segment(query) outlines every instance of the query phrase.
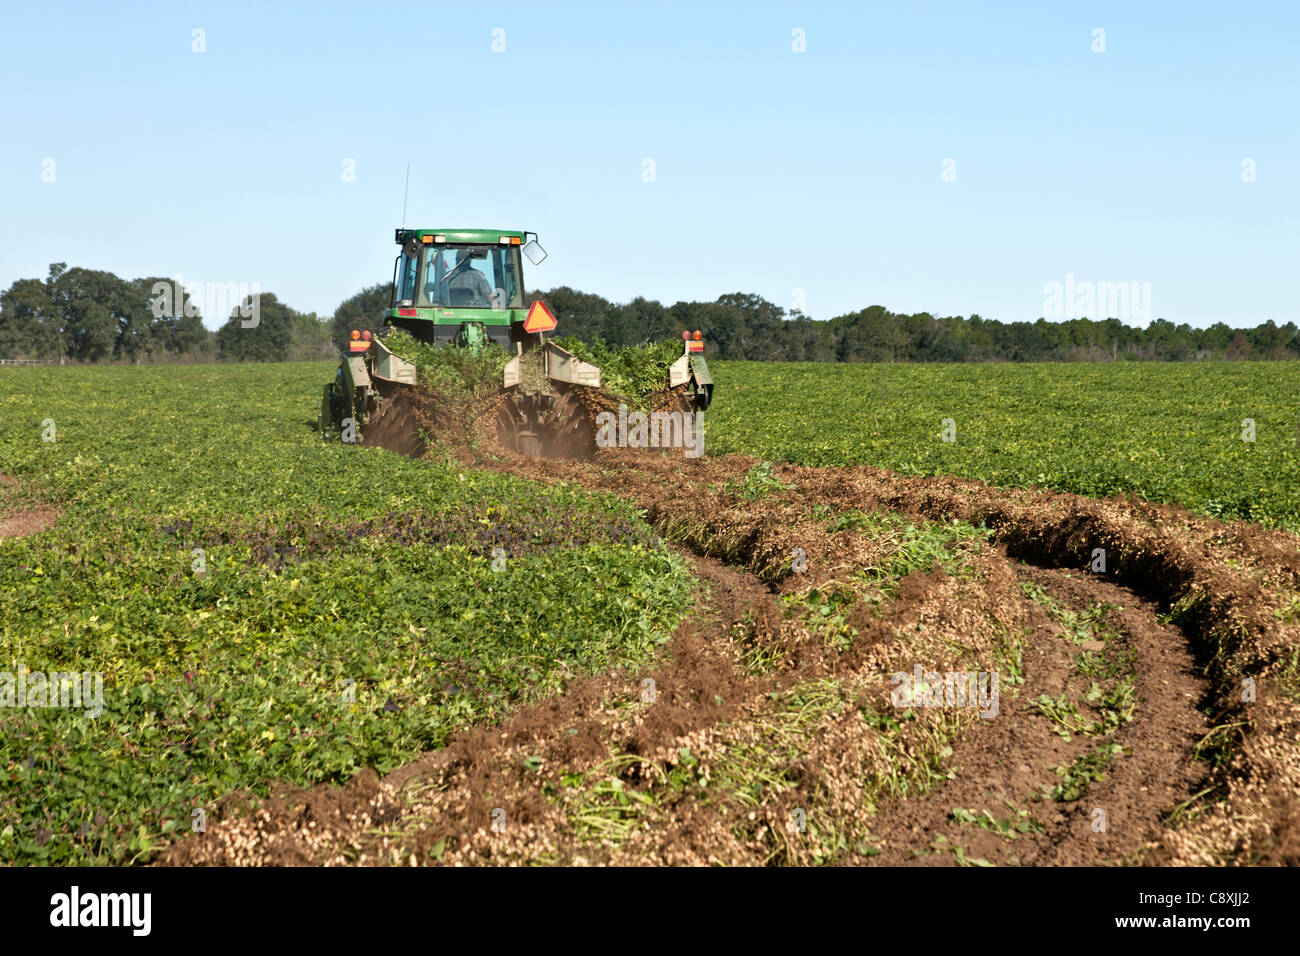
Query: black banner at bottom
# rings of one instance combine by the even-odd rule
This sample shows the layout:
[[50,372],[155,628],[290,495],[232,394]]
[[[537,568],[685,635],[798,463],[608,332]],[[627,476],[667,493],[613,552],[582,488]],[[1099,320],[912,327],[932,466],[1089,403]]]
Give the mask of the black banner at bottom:
[[1195,934],[1229,944],[1259,929],[1279,932],[1281,906],[1294,895],[1295,874],[1287,870],[1149,869],[1021,869],[881,868],[805,870],[621,870],[535,869],[331,870],[305,868],[264,870],[200,869],[11,869],[0,871],[3,920],[12,941],[30,935],[141,943],[148,941],[222,943],[374,943],[385,930],[408,934],[442,923],[445,931],[486,935],[482,942],[497,942],[501,932],[550,935],[560,931],[609,929],[615,940],[636,929],[669,938],[687,930],[693,943],[716,935],[732,945],[749,934],[763,940],[783,923],[816,931],[849,931],[869,939],[896,931],[919,942],[982,926],[1011,934],[1041,927],[1082,940],[1115,934],[1171,934],[1171,941]]

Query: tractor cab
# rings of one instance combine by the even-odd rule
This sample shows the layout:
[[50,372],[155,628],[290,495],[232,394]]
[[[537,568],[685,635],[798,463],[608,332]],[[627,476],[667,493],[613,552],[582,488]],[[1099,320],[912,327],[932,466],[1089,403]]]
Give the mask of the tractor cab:
[[395,262],[389,323],[405,328],[420,340],[440,342],[469,336],[477,340],[490,339],[510,349],[520,333],[513,326],[522,321],[527,307],[522,265],[525,256],[535,265],[547,256],[533,234],[484,230],[397,230],[395,239],[402,248]]

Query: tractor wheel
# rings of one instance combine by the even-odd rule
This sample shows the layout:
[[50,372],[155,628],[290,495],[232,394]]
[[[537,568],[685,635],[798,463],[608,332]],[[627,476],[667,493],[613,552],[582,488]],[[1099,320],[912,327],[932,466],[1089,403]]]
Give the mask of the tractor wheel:
[[711,399],[713,387],[712,384],[703,385],[692,381],[691,390],[691,404],[694,411],[700,412],[706,410],[711,403]]
[[318,408],[318,431],[322,440],[329,440],[334,430],[333,412],[335,383],[328,383],[324,388],[323,395]]

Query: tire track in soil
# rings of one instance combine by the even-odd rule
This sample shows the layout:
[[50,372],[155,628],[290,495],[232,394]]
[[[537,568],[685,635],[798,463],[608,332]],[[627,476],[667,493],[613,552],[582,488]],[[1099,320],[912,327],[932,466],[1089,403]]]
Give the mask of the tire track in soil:
[[[1132,860],[1146,843],[1158,837],[1165,814],[1203,788],[1206,768],[1193,759],[1192,749],[1211,727],[1198,707],[1206,703],[1209,683],[1197,673],[1195,657],[1183,632],[1157,621],[1158,606],[1130,590],[1086,573],[1023,564],[1017,571],[1074,610],[1112,604],[1123,647],[1136,655],[1138,705],[1134,721],[1119,728],[1113,739],[1125,749],[1079,799],[1064,804],[1037,800],[1044,788],[1061,782],[1053,768],[1072,762],[1093,746],[1096,738],[1076,736],[1069,745],[1051,729],[1046,718],[1022,710],[1041,693],[1060,695],[1067,684],[1073,654],[1078,652],[1042,608],[1031,604],[1034,638],[1025,645],[1025,682],[1009,714],[977,722],[975,731],[957,737],[951,766],[957,768],[957,777],[935,791],[882,806],[879,824],[871,829],[883,852],[859,861],[884,865],[920,862],[956,866],[954,852],[933,853],[934,836],[945,835],[949,848],[964,844],[970,858],[999,849],[989,860],[1030,865],[1094,865]],[[655,517],[668,514],[663,503],[686,490],[722,483],[715,469],[699,461],[680,471],[681,463],[665,455],[636,455],[642,468],[594,469],[582,463],[515,461],[509,471],[552,480],[559,478],[634,499]],[[1009,800],[1046,826],[1044,833],[1016,834],[1015,840],[957,823],[950,817],[953,807],[988,809],[999,819],[1015,815],[1004,801]],[[860,502],[824,494],[820,503],[848,510]],[[737,455],[723,470],[734,477],[754,463]],[[1105,831],[1093,831],[1094,808],[1106,811]],[[701,473],[705,480],[692,480],[691,472]]]
[[[1082,647],[1070,640],[1042,606],[1033,607],[1034,640],[1024,650],[1024,682],[1014,699],[1003,685],[1000,713],[956,744],[952,764],[957,776],[926,795],[891,806],[882,854],[871,862],[884,865],[955,865],[955,847],[962,846],[965,857],[1002,865],[1092,865],[1129,862],[1143,845],[1157,836],[1167,811],[1200,790],[1206,773],[1191,757],[1192,748],[1211,728],[1199,708],[1206,688],[1182,632],[1157,621],[1157,606],[1089,573],[1027,567],[1018,569],[1024,580],[1040,585],[1052,598],[1077,611],[1101,605],[1116,606],[1106,616],[1122,651],[1134,654],[1138,702],[1134,718],[1104,740],[1125,747],[1106,769],[1104,779],[1091,783],[1079,799],[1062,803],[1041,798],[1044,790],[1062,781],[1052,768],[1072,763],[1099,743],[1096,737],[1076,735],[1067,743],[1045,717],[1029,712],[1041,693],[1055,698],[1067,691],[1075,658],[1099,641]],[[1006,834],[953,819],[954,807],[1005,821]],[[1045,828],[1040,832],[1015,832],[1020,810]],[[1097,808],[1105,812],[1104,829],[1094,829]]]

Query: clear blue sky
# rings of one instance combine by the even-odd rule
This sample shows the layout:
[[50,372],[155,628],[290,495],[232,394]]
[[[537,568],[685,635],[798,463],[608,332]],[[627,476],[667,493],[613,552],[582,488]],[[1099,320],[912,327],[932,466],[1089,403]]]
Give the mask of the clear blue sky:
[[[525,228],[538,232],[551,257],[527,275],[531,289],[567,284],[623,302],[639,294],[668,303],[752,290],[788,308],[799,288],[814,319],[870,306],[1015,320],[1039,317],[1048,281],[1150,282],[1154,315],[1195,325],[1300,320],[1294,289],[1300,240],[1300,5],[1179,2],[818,4],[336,3],[224,3],[4,3],[0,26],[0,288],[60,261],[132,276],[182,274],[186,281],[256,281],[296,308],[328,315],[348,295],[391,274],[406,164],[412,164],[407,225]],[[1256,161],[1257,182],[1242,183],[1243,159]],[[192,53],[193,29],[205,30],[206,53]],[[1093,28],[1105,29],[1105,53],[1093,53]],[[805,31],[806,53],[792,51],[794,29]],[[356,182],[343,182],[343,160],[355,160]],[[941,181],[946,158],[955,160],[956,182]],[[42,182],[43,160],[54,159],[55,182]],[[655,182],[643,182],[643,160],[655,161]],[[504,30],[505,52],[492,52],[495,29]]]

